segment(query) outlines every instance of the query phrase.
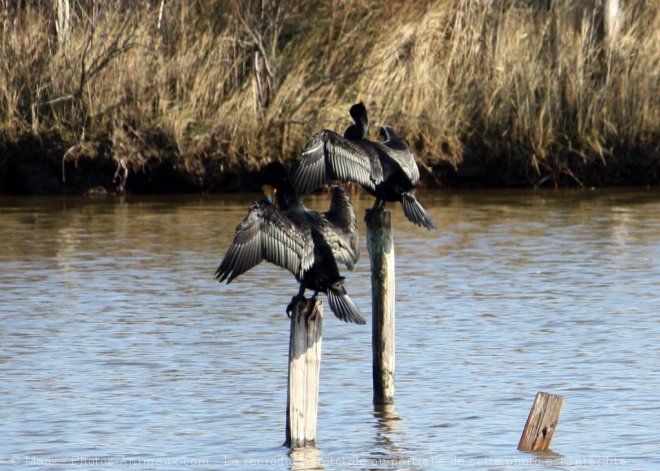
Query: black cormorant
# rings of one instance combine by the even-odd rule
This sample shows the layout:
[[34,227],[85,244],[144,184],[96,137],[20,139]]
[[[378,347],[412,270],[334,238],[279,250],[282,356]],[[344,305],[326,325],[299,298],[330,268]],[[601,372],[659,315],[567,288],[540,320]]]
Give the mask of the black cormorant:
[[368,119],[366,107],[361,102],[351,107],[350,114],[355,122],[345,130],[343,137],[332,131],[325,129],[317,133],[306,145],[292,179],[295,189],[300,193],[306,193],[321,187],[328,181],[335,180],[357,182],[377,198],[373,209],[382,209],[386,201],[401,201],[405,216],[413,223],[431,230],[437,228],[436,223],[415,197],[414,189],[420,178],[419,170],[409,146],[406,141],[389,126],[384,126],[379,129],[383,142],[375,142],[367,139]]
[[320,292],[326,293],[331,310],[341,320],[358,324],[365,324],[365,320],[357,307],[348,296],[344,287],[344,277],[339,275],[338,263],[344,263],[350,270],[359,257],[358,233],[355,215],[350,199],[338,185],[332,188],[330,209],[324,213],[308,210],[302,203],[290,182],[284,166],[277,161],[263,168],[264,192],[277,198],[278,208],[268,201],[258,201],[252,204],[248,216],[237,226],[234,239],[216,272],[216,276],[221,282],[227,279],[227,283],[264,260],[287,269],[294,274],[300,285],[299,293],[293,297],[286,310],[289,316],[297,301],[304,296],[305,289],[314,290],[313,299]]

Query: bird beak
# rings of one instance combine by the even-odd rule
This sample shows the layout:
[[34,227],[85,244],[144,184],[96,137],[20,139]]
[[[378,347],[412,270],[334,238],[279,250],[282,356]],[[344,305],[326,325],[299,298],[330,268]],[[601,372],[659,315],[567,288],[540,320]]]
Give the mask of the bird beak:
[[269,185],[262,185],[262,190],[268,201],[272,204],[274,204],[274,197],[276,193],[276,189],[273,186]]

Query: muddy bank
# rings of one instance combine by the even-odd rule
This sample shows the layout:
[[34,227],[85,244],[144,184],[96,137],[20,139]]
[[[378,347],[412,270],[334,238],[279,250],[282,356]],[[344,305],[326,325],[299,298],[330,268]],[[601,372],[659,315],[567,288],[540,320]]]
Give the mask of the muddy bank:
[[[129,193],[136,194],[199,193],[255,191],[259,189],[258,172],[253,164],[249,166],[228,166],[225,159],[206,150],[193,158],[183,159],[173,147],[165,145],[160,148],[155,145],[135,152],[139,157],[125,158],[117,157],[110,142],[99,139],[81,146],[69,147],[54,135],[48,141],[29,136],[0,149],[0,195],[77,195]],[[486,153],[475,148],[473,153],[458,166],[442,163],[431,166],[420,165],[423,186],[431,188],[527,187],[656,186],[660,183],[660,157],[647,149],[622,150],[604,159],[585,159],[575,155],[557,156],[551,164],[539,169],[531,168],[519,159],[500,156],[488,158],[479,157]],[[294,163],[292,158],[284,162],[291,167]]]
[[139,194],[155,194],[209,192],[233,192],[253,190],[258,187],[257,172],[238,168],[224,168],[221,161],[211,158],[197,158],[193,164],[184,160],[171,149],[164,150],[144,149],[139,153],[139,158],[117,158],[113,152],[110,143],[101,140],[88,143],[83,148],[79,146],[69,147],[57,139],[48,142],[32,137],[26,137],[12,145],[0,149],[0,195],[77,195],[134,193]]

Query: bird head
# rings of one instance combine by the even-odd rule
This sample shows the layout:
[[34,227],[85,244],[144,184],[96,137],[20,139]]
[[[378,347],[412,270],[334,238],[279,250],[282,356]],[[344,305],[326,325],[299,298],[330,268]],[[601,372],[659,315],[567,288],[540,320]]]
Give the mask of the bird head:
[[368,126],[368,117],[366,108],[362,101],[350,107],[349,113],[355,122],[355,123],[359,123],[365,126]]
[[280,205],[286,205],[288,201],[295,198],[295,192],[289,181],[287,171],[282,163],[277,161],[267,164],[262,170],[262,190],[270,202],[275,203],[273,198],[277,195],[277,201]]
[[271,185],[265,184],[262,186],[262,190],[266,198],[271,204],[275,203],[274,199],[277,192],[276,188]]

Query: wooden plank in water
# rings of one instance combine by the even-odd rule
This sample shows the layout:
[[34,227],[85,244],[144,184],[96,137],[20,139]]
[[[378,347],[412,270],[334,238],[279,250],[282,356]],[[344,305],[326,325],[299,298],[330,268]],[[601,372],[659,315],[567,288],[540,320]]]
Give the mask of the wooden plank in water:
[[538,392],[530,412],[518,446],[518,450],[525,451],[545,451],[548,449],[558,422],[564,400],[562,396],[555,395],[543,392]]
[[367,226],[367,246],[371,262],[372,298],[372,348],[373,362],[372,366],[373,384],[373,404],[390,404],[394,403],[395,384],[394,380],[395,370],[395,256],[392,231],[391,215],[389,211],[368,209],[365,218]]
[[315,301],[303,299],[295,305],[291,318],[287,401],[286,434],[285,446],[296,448],[314,446],[317,424],[318,400],[321,357],[322,331],[322,303],[319,298]]

